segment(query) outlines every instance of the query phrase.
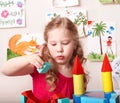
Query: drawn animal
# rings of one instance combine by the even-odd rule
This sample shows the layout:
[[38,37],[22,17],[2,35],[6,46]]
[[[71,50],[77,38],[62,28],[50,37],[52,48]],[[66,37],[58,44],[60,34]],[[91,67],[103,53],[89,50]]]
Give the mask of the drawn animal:
[[9,49],[13,52],[20,55],[25,55],[25,51],[30,50],[31,47],[36,47],[37,45],[37,43],[35,39],[34,41],[32,36],[32,39],[29,41],[21,41],[19,40],[23,37],[22,36],[21,34],[16,34],[10,38],[9,42],[8,46],[9,44]]

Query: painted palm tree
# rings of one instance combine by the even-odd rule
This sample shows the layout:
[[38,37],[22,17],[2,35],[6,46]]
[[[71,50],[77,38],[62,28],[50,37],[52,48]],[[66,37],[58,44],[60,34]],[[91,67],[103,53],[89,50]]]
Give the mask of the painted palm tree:
[[78,26],[82,24],[83,30],[84,37],[85,36],[87,36],[85,28],[85,25],[87,25],[87,19],[85,15],[81,12],[79,12],[79,13],[74,20],[74,23]]
[[95,25],[93,25],[93,29],[92,27],[93,31],[92,36],[94,37],[98,36],[99,37],[100,47],[100,54],[102,55],[103,54],[102,45],[102,41],[101,36],[104,36],[105,31],[107,27],[106,24],[107,23],[103,23],[102,21],[99,23],[95,23]]

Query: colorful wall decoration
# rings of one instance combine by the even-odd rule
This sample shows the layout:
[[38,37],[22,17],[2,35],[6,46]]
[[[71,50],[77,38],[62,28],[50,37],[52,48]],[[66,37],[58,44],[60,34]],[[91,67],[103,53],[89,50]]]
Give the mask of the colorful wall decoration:
[[0,0],[0,28],[4,28],[17,27],[24,27],[25,25],[25,4],[24,0]]
[[64,7],[75,6],[79,5],[79,0],[53,0],[53,6],[56,7]]
[[67,17],[75,23],[78,28],[80,38],[81,37],[86,37],[88,35],[87,32],[88,34],[87,29],[87,14],[86,10],[82,9],[82,10],[75,9],[77,10],[72,10],[66,9],[66,10],[59,12],[48,12],[46,16],[46,24],[48,22],[54,18],[58,16],[65,17]]
[[91,61],[102,61],[103,59],[103,57],[105,53],[107,54],[110,61],[112,61],[116,56],[116,45],[115,32],[116,28],[115,27],[115,23],[111,22],[99,21],[88,21],[88,59]]
[[39,33],[33,34],[27,33],[25,34],[15,34],[11,37],[10,37],[8,41],[7,56],[7,60],[8,60],[12,58],[17,56],[28,55],[30,54],[39,52],[39,49],[40,45],[44,43],[43,35]]
[[101,3],[106,4],[120,4],[120,0],[99,0]]

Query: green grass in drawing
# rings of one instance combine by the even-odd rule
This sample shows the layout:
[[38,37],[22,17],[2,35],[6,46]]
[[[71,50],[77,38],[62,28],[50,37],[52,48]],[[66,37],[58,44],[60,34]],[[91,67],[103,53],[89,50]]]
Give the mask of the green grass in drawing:
[[8,48],[7,49],[7,60],[8,60],[15,57],[19,56],[21,56],[13,52]]
[[[105,56],[94,52],[90,52],[92,53],[89,53],[88,58],[90,61],[103,61],[104,57]],[[108,54],[108,57],[109,61],[113,61],[115,59],[116,55],[112,54]]]

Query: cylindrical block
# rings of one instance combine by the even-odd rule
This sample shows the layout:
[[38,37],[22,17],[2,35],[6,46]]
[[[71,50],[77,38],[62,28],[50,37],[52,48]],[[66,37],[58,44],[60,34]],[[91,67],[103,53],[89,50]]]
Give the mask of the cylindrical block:
[[74,90],[74,94],[76,95],[80,95],[84,94],[85,90],[84,81],[84,75],[83,74],[77,75],[74,74],[73,76]]
[[102,72],[102,80],[104,92],[112,92],[113,90],[113,86],[112,79],[111,72]]

